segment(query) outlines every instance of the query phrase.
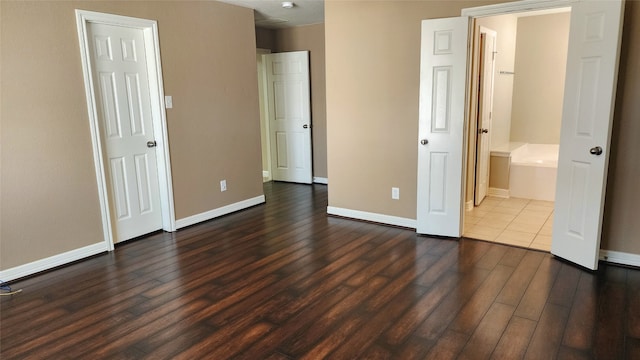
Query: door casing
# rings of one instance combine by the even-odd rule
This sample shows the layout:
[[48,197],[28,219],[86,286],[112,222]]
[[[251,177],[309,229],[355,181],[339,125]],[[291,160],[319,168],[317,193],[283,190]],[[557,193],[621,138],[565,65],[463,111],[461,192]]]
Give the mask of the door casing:
[[157,144],[156,152],[160,201],[162,216],[162,229],[171,232],[176,230],[171,171],[168,143],[168,132],[167,128],[161,65],[159,47],[158,26],[156,21],[110,14],[81,10],[76,10],[76,18],[84,80],[93,151],[94,163],[98,188],[98,194],[102,220],[104,242],[107,251],[112,251],[114,247],[114,232],[107,188],[108,185],[103,157],[103,145],[100,139],[99,122],[94,89],[94,79],[92,78],[89,40],[87,36],[87,25],[92,22],[133,28],[143,30],[147,60],[147,69],[149,77],[151,107],[153,122],[153,131]]
[[258,48],[256,52],[258,77],[260,112],[261,136],[261,144],[263,164],[263,182],[272,180],[271,150],[270,139],[270,132],[268,114],[268,106],[269,100],[267,96],[268,91],[266,77],[266,62],[262,56],[273,53],[270,49],[266,49]]

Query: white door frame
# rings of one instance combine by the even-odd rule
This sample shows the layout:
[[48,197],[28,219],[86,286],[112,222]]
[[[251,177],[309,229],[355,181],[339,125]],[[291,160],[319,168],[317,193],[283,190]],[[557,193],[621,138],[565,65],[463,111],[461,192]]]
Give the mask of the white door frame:
[[98,23],[117,26],[122,26],[142,30],[147,54],[147,67],[149,74],[151,108],[153,121],[153,133],[157,143],[156,152],[159,188],[163,230],[173,232],[176,228],[169,149],[161,65],[159,47],[158,26],[156,21],[76,9],[76,15],[77,27],[88,111],[99,200],[101,211],[105,249],[111,252],[114,248],[114,232],[107,188],[107,182],[103,155],[104,151],[100,137],[98,113],[96,105],[96,95],[94,91],[94,80],[92,76],[89,40],[87,36],[87,27],[89,23]]
[[268,176],[265,176],[263,168],[263,179],[267,177],[267,181],[272,181],[272,175],[271,147],[270,140],[270,124],[268,116],[269,112],[269,100],[267,95],[268,91],[268,85],[266,79],[266,64],[263,55],[271,54],[273,52],[269,49],[257,48],[256,55],[262,57],[262,61],[260,63],[258,78],[259,93],[261,96],[262,108],[260,109],[261,113],[261,130],[265,131],[265,135],[261,133],[261,138],[265,141],[261,145],[263,156],[266,156]]

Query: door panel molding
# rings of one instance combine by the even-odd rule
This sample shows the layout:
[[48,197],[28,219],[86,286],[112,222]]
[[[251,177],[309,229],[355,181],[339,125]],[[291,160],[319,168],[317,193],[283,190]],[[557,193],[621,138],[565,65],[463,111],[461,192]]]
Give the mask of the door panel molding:
[[[126,27],[142,30],[144,38],[150,89],[151,110],[153,121],[153,133],[157,143],[156,152],[156,164],[158,171],[158,178],[162,211],[162,229],[171,232],[176,230],[172,180],[169,149],[161,65],[159,49],[158,26],[156,21],[117,15],[81,10],[75,10],[80,50],[93,151],[94,163],[98,188],[98,194],[101,211],[105,249],[111,252],[114,248],[114,233],[108,195],[106,175],[104,159],[104,151],[99,132],[98,104],[94,86],[97,79],[93,79],[92,75],[88,34],[88,23],[94,23]],[[110,55],[105,52],[104,56]]]

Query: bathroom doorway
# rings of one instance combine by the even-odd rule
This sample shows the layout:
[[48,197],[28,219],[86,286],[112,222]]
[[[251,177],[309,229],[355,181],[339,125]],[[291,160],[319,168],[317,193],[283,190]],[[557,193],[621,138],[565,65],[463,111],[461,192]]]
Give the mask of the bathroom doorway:
[[[467,237],[546,251],[550,251],[559,145],[570,16],[570,8],[477,18],[474,25],[472,72],[471,118],[468,137],[466,207],[463,235]],[[496,45],[491,58],[487,56],[487,28],[495,32]],[[487,82],[491,82],[492,96],[487,96]],[[480,183],[486,174],[487,185]],[[487,66],[494,69],[487,73]]]

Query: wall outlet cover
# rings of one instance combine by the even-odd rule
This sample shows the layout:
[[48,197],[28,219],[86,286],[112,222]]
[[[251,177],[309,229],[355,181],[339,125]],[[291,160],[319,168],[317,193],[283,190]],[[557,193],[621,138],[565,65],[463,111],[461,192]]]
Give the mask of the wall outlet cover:
[[400,193],[399,188],[395,187],[392,187],[392,199],[397,200],[399,199],[400,195]]

